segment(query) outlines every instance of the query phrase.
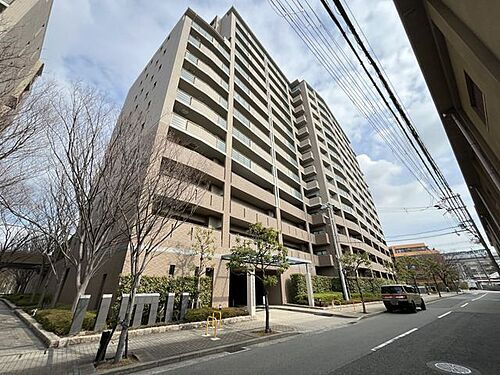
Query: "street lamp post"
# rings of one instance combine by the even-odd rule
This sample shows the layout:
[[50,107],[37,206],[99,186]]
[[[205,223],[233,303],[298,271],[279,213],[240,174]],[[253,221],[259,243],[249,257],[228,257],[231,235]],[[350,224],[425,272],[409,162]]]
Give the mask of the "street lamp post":
[[321,208],[322,210],[326,210],[329,219],[331,232],[332,232],[332,241],[336,257],[336,261],[339,273],[339,276],[341,284],[344,300],[349,301],[350,299],[348,291],[344,272],[340,258],[341,254],[337,237],[337,232],[331,203],[325,203]]

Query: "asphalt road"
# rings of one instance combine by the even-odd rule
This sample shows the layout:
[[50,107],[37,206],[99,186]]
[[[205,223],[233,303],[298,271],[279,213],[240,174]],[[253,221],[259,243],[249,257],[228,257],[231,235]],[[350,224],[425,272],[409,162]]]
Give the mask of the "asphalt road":
[[256,345],[234,353],[227,353],[157,369],[150,373],[161,374],[294,374],[447,374],[436,369],[435,362],[458,364],[472,370],[460,373],[491,375],[500,374],[500,293],[480,291],[476,293],[463,294],[428,304],[427,311],[420,311],[416,314],[400,313],[386,313],[362,320],[355,324],[329,330],[298,335],[283,341]]

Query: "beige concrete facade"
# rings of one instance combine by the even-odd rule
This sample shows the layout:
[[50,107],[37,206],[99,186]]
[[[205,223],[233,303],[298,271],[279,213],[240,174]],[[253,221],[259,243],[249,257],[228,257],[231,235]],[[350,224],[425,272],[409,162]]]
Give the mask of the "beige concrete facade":
[[424,243],[412,243],[410,244],[404,244],[389,246],[389,250],[391,251],[391,257],[395,258],[407,256],[422,256],[439,254],[439,250],[431,249]]
[[4,70],[0,75],[0,92],[3,98],[2,109],[15,108],[23,93],[29,89],[35,78],[41,74],[43,69],[43,63],[40,59],[43,44],[53,0],[0,0],[0,48],[4,62],[12,66],[11,71],[5,65],[0,68]]
[[[222,17],[208,23],[188,9],[131,87],[122,110],[122,115],[146,118],[145,127],[159,138],[171,134],[187,142],[186,156],[193,156],[202,161],[203,170],[210,184],[194,215],[175,232],[146,271],[147,275],[180,276],[194,273],[194,257],[190,252],[195,227],[213,228],[216,239],[217,251],[213,268],[213,306],[236,304],[230,297],[231,276],[221,256],[229,253],[238,236],[245,236],[249,224],[260,222],[281,232],[280,239],[289,250],[289,255],[313,263],[309,267],[313,274],[337,275],[334,258],[333,237],[337,240],[343,252],[368,252],[372,261],[370,268],[376,277],[393,278],[390,268],[391,260],[372,199],[348,140],[322,98],[304,81],[290,82],[280,70],[233,7]],[[122,260],[104,268],[94,279],[102,280],[104,274],[108,274],[104,288],[96,289],[97,281],[88,290],[88,294],[113,293],[116,287],[116,274],[129,272],[124,252],[116,256]],[[275,304],[287,302],[287,281],[291,273],[306,273],[305,265],[294,265],[284,274],[270,296],[270,302]],[[334,205],[336,233],[332,233],[322,205],[328,202]],[[240,291],[246,297],[246,288]]]
[[491,244],[500,252],[500,129],[498,125],[500,121],[500,26],[498,19],[500,12],[500,2],[481,0],[477,1],[471,0],[456,1],[452,0],[396,0],[395,3],[422,71],[467,184],[477,211]]

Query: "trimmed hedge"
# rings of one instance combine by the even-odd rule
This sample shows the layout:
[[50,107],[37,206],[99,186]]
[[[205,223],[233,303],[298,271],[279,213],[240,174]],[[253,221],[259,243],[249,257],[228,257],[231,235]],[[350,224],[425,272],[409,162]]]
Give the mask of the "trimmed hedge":
[[[180,301],[180,294],[187,291],[192,297],[196,292],[196,281],[194,277],[178,277],[174,278],[167,276],[142,276],[139,288],[138,289],[138,293],[160,293],[160,301],[165,301],[168,293],[176,293],[176,302]],[[210,306],[211,302],[212,288],[212,279],[208,277],[201,277],[201,283],[200,298],[202,306]],[[117,291],[117,295],[120,296],[124,293],[129,293],[130,291],[132,279],[130,275],[120,275],[119,286]]]
[[[205,307],[206,308],[193,309],[189,309],[186,314],[184,321],[186,322],[190,322],[205,321],[209,315],[210,317],[214,311],[219,311],[218,309],[214,309]],[[245,309],[233,307],[221,308],[222,318],[228,318],[232,317],[248,315],[248,313]],[[218,313],[216,313],[215,316],[218,317]]]
[[[34,317],[42,326],[46,330],[54,333],[60,336],[64,336],[68,335],[72,321],[72,314],[71,310],[61,309],[47,309],[45,310],[38,310]],[[82,330],[92,331],[95,323],[96,313],[87,311],[82,326]]]
[[[342,295],[341,290],[340,278],[318,275],[312,276],[313,290],[318,306],[331,304],[331,298],[332,292],[334,296]],[[290,276],[289,291],[289,298],[292,303],[303,304],[307,304],[307,288],[304,274],[293,274]],[[395,281],[378,278],[359,278],[359,283],[365,297],[365,301],[372,300],[380,300],[380,289],[381,285],[394,283]],[[359,298],[359,291],[356,285],[355,279],[350,278],[346,280],[353,299]]]

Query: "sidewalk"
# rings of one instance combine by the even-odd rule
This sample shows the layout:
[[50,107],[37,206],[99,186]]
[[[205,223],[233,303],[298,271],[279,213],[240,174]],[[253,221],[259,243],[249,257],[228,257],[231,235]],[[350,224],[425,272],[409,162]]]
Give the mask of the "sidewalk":
[[0,332],[7,333],[0,341],[0,361],[6,355],[23,353],[46,348],[43,344],[32,332],[13,312],[4,302],[0,301]]
[[[129,352],[133,352],[139,359],[141,364],[152,361],[160,361],[160,364],[166,364],[165,359],[179,360],[179,357],[199,354],[204,355],[227,350],[226,346],[232,346],[243,345],[248,342],[261,341],[282,337],[296,333],[295,328],[283,325],[273,324],[272,328],[278,334],[270,336],[262,337],[256,330],[262,330],[263,326],[261,320],[253,320],[225,325],[218,335],[219,340],[213,341],[207,337],[203,337],[205,329],[194,329],[160,333],[134,337],[129,339]],[[39,375],[46,374],[54,375],[59,374],[92,374],[96,372],[92,364],[98,347],[98,343],[74,345],[65,348],[36,350],[0,356],[0,374],[35,374]],[[117,343],[114,339],[108,347],[107,357],[112,357],[116,349]],[[119,373],[124,373],[121,369]]]

